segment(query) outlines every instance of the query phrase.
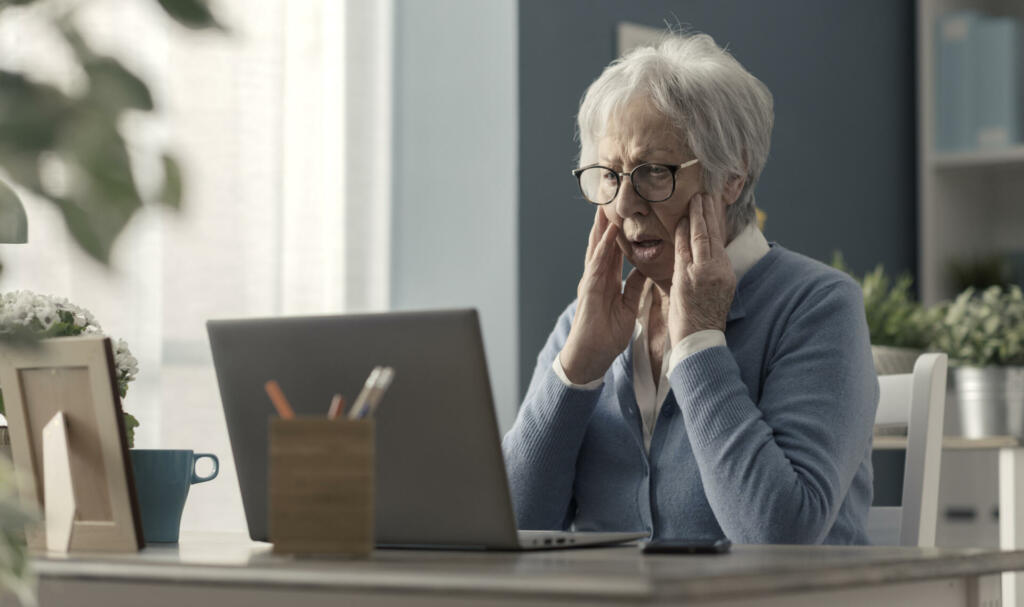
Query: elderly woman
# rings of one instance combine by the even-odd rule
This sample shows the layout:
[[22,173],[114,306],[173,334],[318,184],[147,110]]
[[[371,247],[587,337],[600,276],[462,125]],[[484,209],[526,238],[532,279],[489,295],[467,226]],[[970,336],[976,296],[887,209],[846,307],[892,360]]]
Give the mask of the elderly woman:
[[[502,442],[520,529],[646,530],[657,538],[725,536],[742,543],[866,543],[865,523],[872,498],[871,435],[878,395],[860,289],[847,275],[765,240],[755,221],[754,188],[768,156],[773,118],[772,97],[768,89],[707,35],[670,36],[656,48],[640,48],[608,66],[586,92],[579,111],[580,167],[573,171],[585,199],[596,206],[577,297],[560,316],[541,353],[518,418]],[[635,267],[622,284],[623,256]]]

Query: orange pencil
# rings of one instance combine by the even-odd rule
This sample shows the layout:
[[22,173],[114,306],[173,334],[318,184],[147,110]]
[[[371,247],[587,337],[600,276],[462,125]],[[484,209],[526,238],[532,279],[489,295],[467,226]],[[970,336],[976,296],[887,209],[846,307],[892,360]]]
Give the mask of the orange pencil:
[[328,413],[328,419],[333,420],[337,418],[340,413],[345,409],[345,401],[342,395],[339,394],[335,394],[332,399]]
[[274,380],[270,380],[265,383],[265,390],[272,402],[279,415],[283,419],[294,419],[294,412],[278,383]]

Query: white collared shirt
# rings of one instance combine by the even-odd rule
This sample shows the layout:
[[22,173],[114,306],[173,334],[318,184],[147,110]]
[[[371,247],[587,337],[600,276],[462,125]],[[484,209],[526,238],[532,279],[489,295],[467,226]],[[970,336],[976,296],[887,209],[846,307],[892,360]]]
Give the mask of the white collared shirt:
[[[671,387],[667,378],[671,370],[685,358],[705,349],[726,344],[724,332],[717,330],[703,330],[687,336],[672,349],[669,339],[665,340],[661,369],[656,384],[652,373],[648,342],[648,326],[651,304],[650,292],[654,283],[648,279],[644,286],[638,311],[636,326],[632,337],[633,357],[633,381],[636,400],[641,414],[645,448],[649,451],[655,422]],[[770,250],[767,240],[755,224],[751,224],[727,245],[725,250],[736,275],[737,283],[748,270]],[[554,371],[564,384],[579,389],[595,389],[602,385],[603,377],[586,384],[573,384],[566,376],[557,355],[552,365]]]

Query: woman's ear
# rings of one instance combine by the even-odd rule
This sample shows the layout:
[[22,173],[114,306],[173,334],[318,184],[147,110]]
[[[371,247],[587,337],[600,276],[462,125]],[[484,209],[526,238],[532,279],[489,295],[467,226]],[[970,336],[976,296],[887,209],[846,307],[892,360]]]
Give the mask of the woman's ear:
[[745,178],[741,176],[737,175],[732,177],[726,182],[723,196],[727,206],[733,204],[738,198],[745,184]]

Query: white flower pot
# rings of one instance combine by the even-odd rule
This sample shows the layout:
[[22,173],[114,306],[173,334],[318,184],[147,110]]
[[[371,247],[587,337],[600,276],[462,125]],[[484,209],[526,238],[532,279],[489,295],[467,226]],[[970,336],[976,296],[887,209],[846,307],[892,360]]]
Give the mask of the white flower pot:
[[993,436],[1010,435],[1024,438],[1024,366],[987,366],[983,367],[957,366],[951,368],[963,435],[970,438],[981,438]]

